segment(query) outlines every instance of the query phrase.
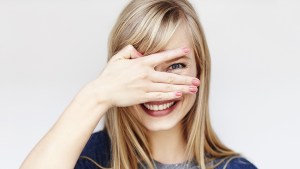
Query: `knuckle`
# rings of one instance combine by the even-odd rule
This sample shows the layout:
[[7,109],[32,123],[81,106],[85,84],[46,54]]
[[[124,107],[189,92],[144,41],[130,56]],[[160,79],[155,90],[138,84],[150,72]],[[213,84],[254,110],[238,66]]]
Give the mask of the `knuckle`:
[[143,59],[138,59],[139,64],[142,66],[148,65],[147,64],[147,59],[145,58],[141,58]]
[[176,98],[176,95],[173,95],[175,94],[170,92],[168,95],[170,99],[175,98]]
[[183,87],[185,92],[190,92],[190,86],[185,86],[187,87]]
[[176,55],[176,51],[170,50],[171,51],[167,51],[165,54],[165,58],[166,56],[169,60],[170,59],[175,55]]
[[151,100],[151,95],[150,94],[146,94],[142,99],[141,97],[142,102],[145,102],[143,103],[148,102]]
[[157,100],[162,100],[163,98],[163,97],[162,93],[157,93],[156,92],[155,97]]
[[174,96],[173,92],[168,92],[167,95],[167,99],[173,99],[174,97]]
[[184,83],[186,84],[190,84],[190,79],[188,78],[184,78]]
[[145,72],[141,72],[143,73],[140,73],[138,77],[139,79],[143,79],[143,80],[148,78],[148,74]]
[[175,88],[171,85],[166,85],[166,89],[169,91],[171,91]]
[[151,84],[147,83],[140,86],[142,87],[140,89],[145,92],[150,92],[153,87],[152,88]]
[[183,87],[180,87],[179,91],[186,92],[189,90],[188,87],[181,86]]
[[170,83],[174,82],[174,77],[172,76],[168,76],[167,78],[167,82]]
[[126,49],[129,51],[133,51],[134,49],[134,47],[130,44],[126,46]]
[[167,50],[163,52],[164,56],[168,56],[172,54],[172,50]]
[[149,96],[146,92],[144,95],[140,95],[139,100],[143,103],[150,101],[149,100]]

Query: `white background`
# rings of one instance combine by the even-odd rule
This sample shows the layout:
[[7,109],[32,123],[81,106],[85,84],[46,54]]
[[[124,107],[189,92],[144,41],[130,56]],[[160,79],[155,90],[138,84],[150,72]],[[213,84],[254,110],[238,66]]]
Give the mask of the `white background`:
[[[241,153],[260,168],[269,169],[294,168],[298,161],[300,137],[298,129],[300,125],[299,121],[300,71],[299,63],[300,26],[299,22],[300,10],[298,2],[290,0],[229,0],[225,1],[209,0],[194,0],[193,3],[198,12],[207,37],[212,59],[212,70],[210,106],[212,122],[217,134],[226,145]],[[97,77],[106,63],[108,35],[118,15],[129,0],[102,1],[98,0],[90,1],[56,1],[52,0],[32,1],[0,0],[0,7],[0,144],[0,154],[1,168],[10,169],[18,168],[28,153],[54,123],[81,87],[91,80]]]

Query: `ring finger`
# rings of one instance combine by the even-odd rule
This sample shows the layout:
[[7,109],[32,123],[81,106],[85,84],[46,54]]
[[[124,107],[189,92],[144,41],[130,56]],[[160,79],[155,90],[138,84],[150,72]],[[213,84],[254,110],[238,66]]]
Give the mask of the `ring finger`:
[[154,82],[162,83],[175,84],[190,85],[194,85],[199,86],[200,82],[200,80],[194,77],[182,75],[180,75],[172,73],[162,72],[154,71],[154,72],[150,74],[150,79]]
[[195,86],[191,85],[177,85],[162,83],[155,83],[153,84],[149,87],[147,92],[172,92],[172,91],[174,92],[179,91],[183,93],[192,94],[196,93],[198,90],[199,89]]

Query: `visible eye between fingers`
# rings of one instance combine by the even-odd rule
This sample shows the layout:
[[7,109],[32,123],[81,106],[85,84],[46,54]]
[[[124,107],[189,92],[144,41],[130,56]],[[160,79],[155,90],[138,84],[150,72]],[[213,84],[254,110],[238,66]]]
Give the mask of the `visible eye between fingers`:
[[187,66],[185,64],[181,63],[174,63],[176,64],[172,64],[168,70],[181,69],[185,68]]

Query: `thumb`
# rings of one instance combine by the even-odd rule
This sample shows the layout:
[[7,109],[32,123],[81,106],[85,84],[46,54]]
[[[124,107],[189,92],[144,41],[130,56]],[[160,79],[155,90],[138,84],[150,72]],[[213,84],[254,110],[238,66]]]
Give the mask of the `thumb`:
[[143,56],[140,52],[139,52],[131,45],[127,45],[127,46],[120,50],[116,55],[117,60],[122,59],[133,59]]
[[133,59],[135,59],[143,56],[143,54],[137,51],[136,52],[132,54],[130,58]]

